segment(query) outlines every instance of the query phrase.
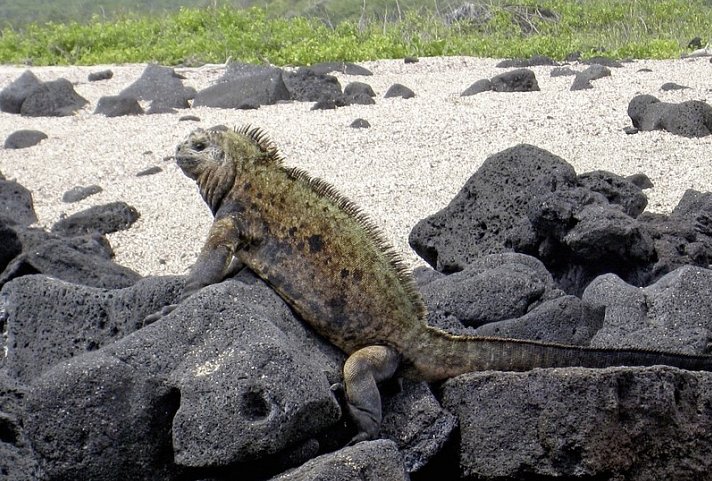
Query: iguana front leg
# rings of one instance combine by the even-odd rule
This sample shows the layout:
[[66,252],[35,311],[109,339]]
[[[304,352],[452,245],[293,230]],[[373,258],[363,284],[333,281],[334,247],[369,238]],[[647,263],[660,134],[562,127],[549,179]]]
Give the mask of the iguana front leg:
[[234,258],[234,254],[247,243],[246,237],[238,227],[236,218],[232,215],[217,216],[211,227],[206,241],[196,261],[188,274],[182,293],[175,303],[165,306],[159,311],[146,317],[144,321],[144,325],[154,322],[174,310],[180,303],[203,287],[219,282],[230,275],[242,269],[243,265]]
[[352,353],[345,362],[344,369],[344,381],[347,401],[350,413],[356,424],[359,431],[349,444],[353,444],[366,440],[373,439],[377,436],[381,426],[382,416],[381,398],[378,387],[378,383],[391,378],[399,367],[400,357],[394,349],[384,346],[368,346]]
[[188,276],[182,293],[177,303],[179,303],[205,286],[220,282],[229,275],[238,271],[244,266],[238,262],[234,262],[234,253],[246,244],[245,237],[238,228],[235,216],[227,215],[223,217],[216,218],[211,227],[206,241]]

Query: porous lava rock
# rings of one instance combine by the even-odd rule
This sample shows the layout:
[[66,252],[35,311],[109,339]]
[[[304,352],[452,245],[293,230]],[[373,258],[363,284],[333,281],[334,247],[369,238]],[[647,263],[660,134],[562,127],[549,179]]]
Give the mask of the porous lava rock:
[[580,295],[591,280],[604,273],[613,273],[635,286],[648,285],[679,266],[689,264],[706,267],[712,260],[712,202],[710,195],[692,191],[686,193],[670,216],[642,212],[648,202],[641,188],[630,180],[609,172],[597,171],[577,175],[566,161],[542,149],[523,144],[490,156],[467,182],[447,207],[416,224],[409,237],[410,244],[418,254],[437,270],[448,273],[464,270],[479,257],[502,252],[518,252],[538,257],[553,275],[558,287],[570,294]]
[[130,97],[151,102],[151,109],[182,109],[190,107],[190,100],[196,96],[195,88],[187,87],[183,84],[184,77],[176,73],[173,68],[162,66],[151,62],[145,68],[140,78],[121,91],[117,96],[122,97]]
[[642,131],[663,130],[686,137],[703,137],[709,135],[712,131],[712,107],[703,101],[691,100],[675,103],[662,102],[652,95],[644,94],[634,97],[629,103],[627,111],[634,127]]

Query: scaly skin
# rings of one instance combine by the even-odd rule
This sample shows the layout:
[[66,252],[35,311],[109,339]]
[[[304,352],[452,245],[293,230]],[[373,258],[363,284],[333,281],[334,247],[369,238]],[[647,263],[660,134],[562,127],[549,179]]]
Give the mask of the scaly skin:
[[377,384],[397,374],[417,380],[438,381],[470,371],[493,370],[521,371],[541,367],[579,366],[600,368],[609,366],[666,364],[687,369],[712,370],[712,356],[695,356],[640,350],[597,349],[517,340],[453,335],[427,325],[425,306],[406,267],[368,219],[349,201],[336,192],[334,188],[298,169],[284,167],[278,151],[260,130],[246,127],[236,130],[196,130],[176,148],[176,161],[185,174],[195,180],[215,219],[206,242],[188,277],[181,300],[207,285],[220,281],[235,270],[246,266],[267,282],[314,329],[349,355],[344,367],[344,381],[348,406],[360,432],[351,442],[377,437],[381,421],[381,403]]

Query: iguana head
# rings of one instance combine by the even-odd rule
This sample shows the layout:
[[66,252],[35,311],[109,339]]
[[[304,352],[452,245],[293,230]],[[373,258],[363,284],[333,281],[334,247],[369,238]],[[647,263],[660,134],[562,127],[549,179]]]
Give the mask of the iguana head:
[[240,171],[251,164],[273,159],[278,161],[276,151],[259,130],[248,127],[232,130],[222,127],[215,127],[208,129],[198,129],[190,133],[185,141],[177,146],[175,157],[177,164],[186,175],[196,181],[200,189],[202,197],[215,213],[219,207],[223,198],[235,183]]

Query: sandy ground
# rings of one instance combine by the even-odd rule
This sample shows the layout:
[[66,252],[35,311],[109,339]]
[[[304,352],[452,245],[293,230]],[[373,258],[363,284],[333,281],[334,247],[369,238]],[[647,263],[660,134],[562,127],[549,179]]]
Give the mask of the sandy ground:
[[[198,108],[173,114],[112,118],[92,114],[101,95],[115,95],[139,77],[146,65],[104,65],[88,67],[31,67],[32,72],[44,81],[66,77],[91,104],[74,116],[63,118],[27,118],[0,112],[0,140],[19,129],[38,129],[50,137],[31,149],[0,150],[0,172],[32,190],[40,226],[49,227],[61,217],[92,206],[122,199],[137,208],[142,218],[129,230],[109,235],[118,262],[146,275],[182,274],[192,265],[212,219],[195,186],[167,157],[192,129],[220,124],[231,126],[249,123],[263,128],[281,149],[288,165],[296,165],[330,182],[364,209],[413,266],[420,262],[406,242],[415,222],[445,206],[488,156],[519,143],[534,144],[566,159],[579,173],[600,169],[626,175],[644,171],[656,186],[647,191],[650,211],[670,212],[686,189],[712,191],[712,138],[690,139],[659,131],[627,136],[622,129],[631,124],[625,110],[631,98],[640,93],[653,94],[663,101],[706,100],[711,88],[712,66],[707,58],[666,61],[638,61],[611,71],[613,76],[595,81],[593,90],[570,92],[573,77],[550,77],[551,67],[534,67],[541,91],[525,93],[486,93],[464,98],[459,94],[475,81],[504,72],[494,66],[498,60],[465,57],[423,58],[417,65],[394,60],[361,63],[375,74],[371,77],[338,76],[342,86],[356,80],[370,83],[377,95],[375,106],[352,106],[330,111],[310,111],[311,103],[280,104],[249,111]],[[200,90],[215,81],[224,70],[220,67],[175,70],[187,77],[184,83]],[[76,185],[100,184],[104,191],[74,205],[61,202],[62,194]],[[383,99],[386,88],[398,81],[416,91],[413,99]],[[0,89],[16,79],[27,67],[0,65]],[[106,81],[88,83],[87,74],[109,67],[115,76]],[[686,90],[662,92],[660,86],[667,81],[689,86]],[[348,127],[356,117],[369,120],[371,129],[355,129]],[[136,172],[159,165],[164,171],[152,176],[136,177]],[[179,117],[189,114],[197,115],[201,122],[180,122]]]

